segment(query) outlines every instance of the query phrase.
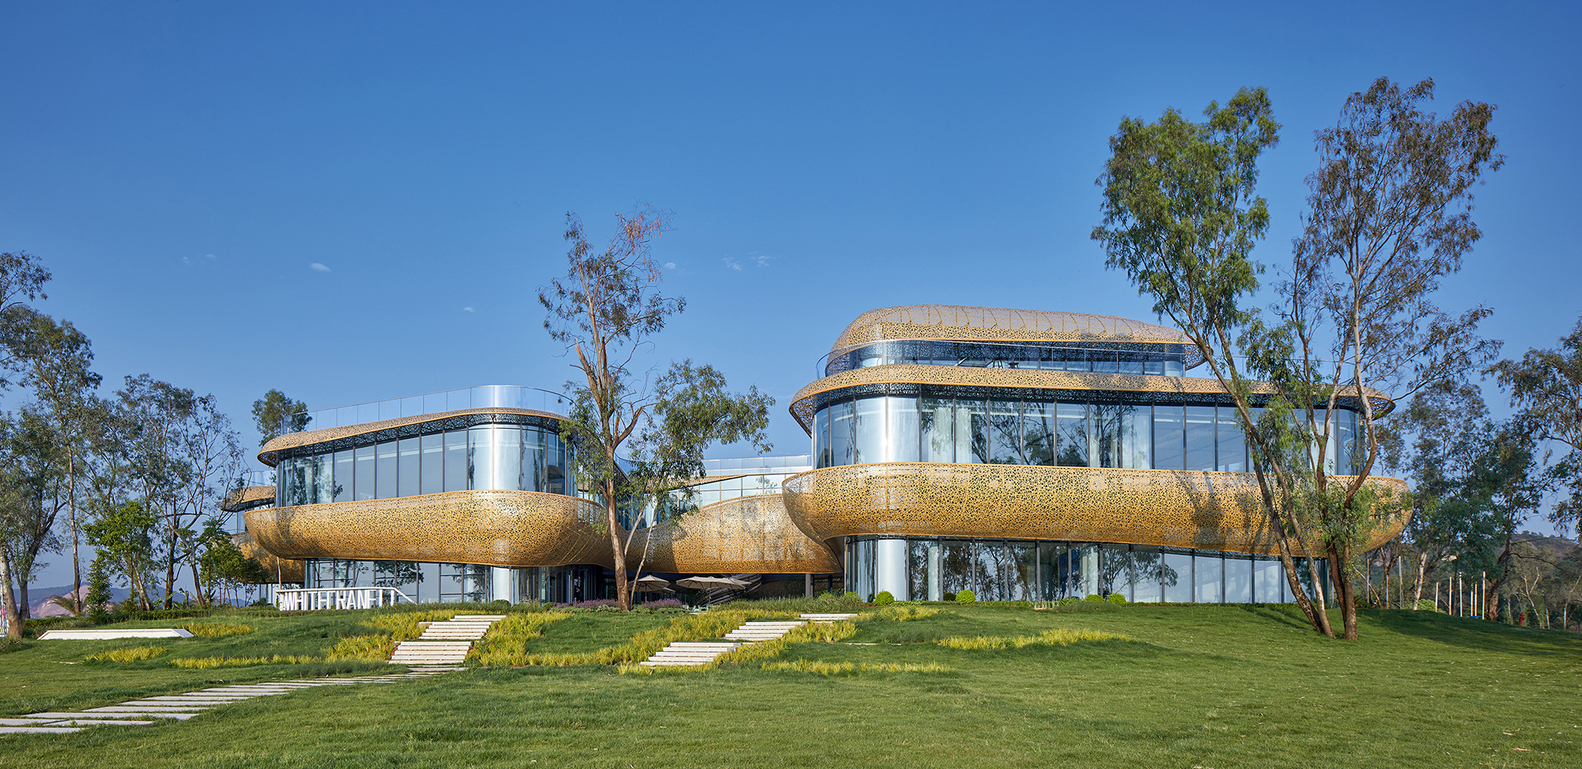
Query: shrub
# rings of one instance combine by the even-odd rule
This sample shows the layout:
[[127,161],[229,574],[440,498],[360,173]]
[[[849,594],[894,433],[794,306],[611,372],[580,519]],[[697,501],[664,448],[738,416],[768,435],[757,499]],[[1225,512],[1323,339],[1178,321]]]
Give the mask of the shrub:
[[1107,598],[1108,602],[1112,604],[1123,605],[1127,603],[1127,601],[1124,595],[1117,593],[1113,593]]
[[1428,599],[1422,599],[1417,602],[1416,609],[1420,611],[1439,611],[1434,600]]
[[504,599],[497,599],[484,604],[485,608],[496,611],[504,611],[509,609],[511,605],[509,601]]
[[687,608],[680,600],[672,598],[665,598],[657,600],[645,602],[634,608],[644,610],[683,609]]
[[164,653],[167,648],[156,646],[146,646],[142,647],[132,647],[97,653],[87,656],[85,660],[91,662],[108,662],[129,663],[150,659]]
[[16,639],[4,636],[0,636],[0,653],[6,653],[21,650],[29,647],[29,644],[20,639]]
[[843,594],[844,599],[862,603],[861,595],[855,592],[849,591]]
[[894,603],[895,599],[893,595],[890,591],[881,591],[874,598],[873,603],[880,605],[888,605]]
[[1103,597],[1096,594],[1092,594],[1094,595],[1089,595],[1084,598],[1083,601],[1093,603],[1100,603],[1105,600]]
[[976,601],[976,595],[970,590],[965,590],[965,589],[958,592],[955,596],[955,600],[960,603],[972,603]]

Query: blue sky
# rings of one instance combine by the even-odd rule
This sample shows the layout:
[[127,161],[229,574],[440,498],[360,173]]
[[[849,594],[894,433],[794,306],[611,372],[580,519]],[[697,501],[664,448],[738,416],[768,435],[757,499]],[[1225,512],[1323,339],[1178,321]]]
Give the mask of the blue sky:
[[1169,105],[1191,114],[1247,85],[1269,88],[1284,141],[1265,157],[1260,188],[1273,210],[1272,234],[1256,253],[1267,263],[1287,261],[1314,158],[1312,132],[1333,122],[1345,97],[1383,74],[1404,83],[1434,77],[1440,113],[1469,98],[1499,105],[1494,127],[1509,162],[1478,193],[1477,219],[1487,234],[1440,297],[1447,310],[1485,303],[1497,311],[1485,330],[1512,354],[1553,343],[1582,315],[1575,227],[1580,193],[1577,5],[1397,4],[1248,5],[1132,4],[1113,10],[1068,9],[1052,4],[546,4],[262,3],[53,4],[1,2],[0,250],[30,250],[56,273],[44,311],[73,321],[90,336],[107,383],[140,372],[215,395],[250,436],[249,404],[273,386],[318,408],[492,382],[557,387],[573,372],[543,330],[535,290],[564,269],[563,216],[576,210],[598,237],[639,200],[676,212],[676,228],[657,244],[669,291],[688,298],[688,308],[657,341],[651,363],[687,357],[719,366],[736,387],[753,383],[776,398],[771,434],[778,454],[807,452],[807,439],[784,409],[841,329],[863,310],[896,304],[947,303],[1153,316],[1087,235],[1098,219],[1097,176],[1121,116],[1155,117]]

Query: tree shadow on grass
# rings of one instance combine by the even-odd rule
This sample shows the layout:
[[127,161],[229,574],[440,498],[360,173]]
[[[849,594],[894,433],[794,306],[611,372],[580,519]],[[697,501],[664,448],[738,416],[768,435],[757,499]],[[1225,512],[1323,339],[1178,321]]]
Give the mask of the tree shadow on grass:
[[1582,638],[1568,632],[1517,627],[1477,619],[1453,617],[1435,612],[1402,610],[1359,610],[1359,615],[1377,628],[1470,649],[1544,657],[1560,657],[1573,662],[1582,652]]

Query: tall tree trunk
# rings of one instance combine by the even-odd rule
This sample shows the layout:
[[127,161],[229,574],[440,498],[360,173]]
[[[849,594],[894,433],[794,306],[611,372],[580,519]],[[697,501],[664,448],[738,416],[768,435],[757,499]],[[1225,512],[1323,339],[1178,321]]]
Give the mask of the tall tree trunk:
[[[628,583],[624,549],[621,541],[614,480],[612,476],[603,483],[604,489],[607,523],[612,549],[618,607],[623,611],[629,611],[632,607],[630,587]],[[610,467],[614,467],[613,458]]]
[[1419,553],[1417,561],[1416,583],[1414,589],[1414,596],[1411,608],[1415,611],[1417,609],[1422,597],[1422,591],[1426,575],[1426,563],[1428,556],[1426,552]]
[[75,452],[69,452],[68,461],[68,505],[72,537],[73,575],[73,585],[72,602],[74,612],[79,615],[83,614],[82,597],[82,583],[79,552],[80,530],[75,494]]
[[18,614],[12,616],[18,617],[24,621],[31,618],[31,612],[28,581],[23,574],[17,573],[16,581],[18,589],[17,593],[18,597]]
[[1348,563],[1351,555],[1350,546],[1347,542],[1331,543],[1329,548],[1331,580],[1331,589],[1342,613],[1343,623],[1342,640],[1357,640],[1357,618],[1354,587],[1349,579],[1345,576],[1343,564]]
[[206,607],[208,602],[204,592],[202,583],[200,580],[199,568],[195,558],[189,565],[196,595],[199,607]]
[[167,561],[165,585],[164,608],[171,610],[174,606],[173,601],[176,561],[176,535],[173,527],[168,536],[167,545]]
[[22,637],[23,621],[18,611],[16,595],[13,589],[12,571],[10,567],[10,559],[8,554],[0,550],[0,604],[4,607],[5,615],[8,620],[7,637],[19,639]]

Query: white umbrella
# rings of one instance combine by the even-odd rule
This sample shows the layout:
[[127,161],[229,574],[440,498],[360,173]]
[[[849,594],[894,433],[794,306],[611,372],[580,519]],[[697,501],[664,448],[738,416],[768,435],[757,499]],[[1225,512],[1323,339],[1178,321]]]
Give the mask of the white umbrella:
[[648,575],[637,579],[634,585],[634,589],[639,592],[661,592],[668,588],[670,583],[668,581],[653,575]]
[[675,583],[682,587],[694,589],[743,589],[747,587],[746,583],[731,578],[695,576],[679,580]]

